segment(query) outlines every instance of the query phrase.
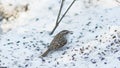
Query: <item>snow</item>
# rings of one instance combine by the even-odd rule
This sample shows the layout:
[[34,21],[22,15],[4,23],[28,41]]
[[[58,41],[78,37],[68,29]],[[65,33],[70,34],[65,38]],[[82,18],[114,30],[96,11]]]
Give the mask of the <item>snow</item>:
[[[74,4],[70,10],[61,22],[60,24],[53,35],[49,35],[49,34],[55,25],[55,21],[57,16],[60,4],[60,0],[53,1],[49,0],[11,0],[13,1],[5,0],[1,0],[2,5],[6,7],[7,7],[9,3],[14,5],[12,6],[29,4],[29,10],[26,12],[20,12],[18,17],[11,20],[1,20],[0,23],[1,27],[0,28],[0,67],[17,68],[120,68],[120,34],[120,16],[119,14],[120,10],[119,3],[114,0],[90,0],[93,2],[89,3],[87,1],[89,0],[77,0]],[[45,51],[56,34],[62,30],[66,30],[64,29],[68,30],[73,31],[73,34],[68,36],[68,43],[62,48],[54,52],[50,52],[47,56],[47,57],[40,58],[39,56]],[[65,5],[62,12],[64,12],[67,7],[72,1],[73,0],[65,0]]]

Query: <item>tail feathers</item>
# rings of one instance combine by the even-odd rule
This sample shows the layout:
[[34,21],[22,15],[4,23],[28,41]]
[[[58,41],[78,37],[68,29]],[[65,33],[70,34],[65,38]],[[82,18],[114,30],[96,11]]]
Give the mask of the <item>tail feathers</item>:
[[49,54],[50,49],[48,49],[48,50],[44,52],[41,56],[43,57],[47,56],[48,52]]

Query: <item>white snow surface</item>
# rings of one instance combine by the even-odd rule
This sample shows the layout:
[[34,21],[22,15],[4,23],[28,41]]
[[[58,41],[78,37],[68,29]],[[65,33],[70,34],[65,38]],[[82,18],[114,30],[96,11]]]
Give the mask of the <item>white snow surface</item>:
[[[120,10],[119,3],[114,0],[98,0],[100,1],[95,0],[91,0],[93,4],[85,3],[83,2],[88,0],[76,0],[76,1],[70,10],[61,22],[57,29],[56,30],[53,35],[49,35],[50,31],[51,32],[55,25],[55,21],[57,16],[60,4],[60,0],[53,0],[55,1],[49,0],[11,0],[13,1],[7,0],[2,0],[0,1],[4,4],[8,4],[10,3],[14,5],[19,4],[29,4],[29,11],[27,12],[20,13],[19,17],[11,21],[6,21],[6,24],[3,25],[4,21],[0,21],[1,27],[0,34],[0,67],[15,68],[120,68],[120,16]],[[68,42],[65,46],[60,49],[53,52],[51,52],[46,56],[48,57],[39,58],[39,56],[45,52],[51,41],[57,33],[61,31],[62,30],[68,30],[73,31],[73,32],[72,36],[71,33],[68,38]],[[68,6],[72,1],[73,0],[65,0],[65,4],[62,13],[65,11]],[[6,33],[5,30],[9,30],[9,29],[12,29]]]

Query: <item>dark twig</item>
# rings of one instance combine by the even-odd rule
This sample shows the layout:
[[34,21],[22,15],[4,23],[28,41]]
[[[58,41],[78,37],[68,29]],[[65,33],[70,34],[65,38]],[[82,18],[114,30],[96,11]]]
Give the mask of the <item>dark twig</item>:
[[63,18],[69,10],[76,0],[74,0],[70,5],[61,18],[58,22],[59,24]]
[[73,0],[73,1],[67,9],[61,18],[59,19],[63,5],[64,0],[62,0],[61,6],[59,12],[56,22],[56,24],[54,28],[50,34],[51,36],[53,34],[55,30],[58,26],[60,22],[61,22],[63,18],[69,10],[76,0]]
[[65,0],[62,0],[62,2],[60,8],[58,15],[56,22],[57,23],[60,17],[60,16],[64,3]]
[[50,34],[51,36],[53,34],[58,25],[57,23],[59,19],[61,13],[64,3],[65,0],[62,0],[62,1],[59,12],[57,17],[56,24],[54,28]]

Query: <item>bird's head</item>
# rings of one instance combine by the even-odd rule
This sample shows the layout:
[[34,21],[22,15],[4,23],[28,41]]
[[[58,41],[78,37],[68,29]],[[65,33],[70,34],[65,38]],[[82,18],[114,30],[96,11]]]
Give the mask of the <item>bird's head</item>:
[[65,35],[66,35],[70,33],[71,35],[72,33],[72,31],[64,30],[63,30],[59,33]]

